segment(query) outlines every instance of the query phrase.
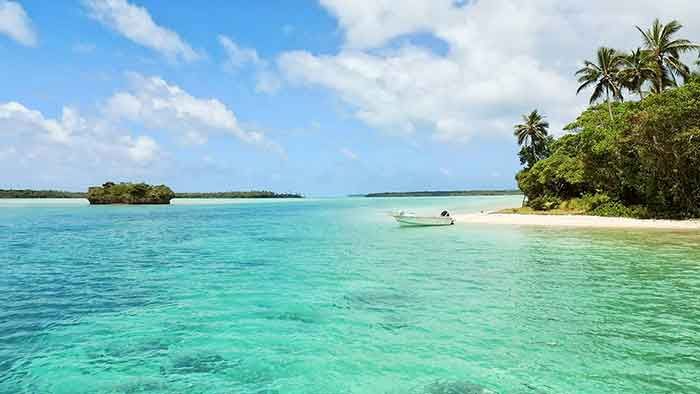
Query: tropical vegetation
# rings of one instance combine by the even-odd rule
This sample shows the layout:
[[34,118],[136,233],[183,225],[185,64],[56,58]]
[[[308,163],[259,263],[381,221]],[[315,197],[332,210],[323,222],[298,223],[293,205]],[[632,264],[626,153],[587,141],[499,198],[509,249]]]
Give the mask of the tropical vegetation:
[[530,168],[538,161],[549,156],[550,153],[549,148],[553,140],[552,136],[548,135],[549,124],[537,110],[534,110],[529,114],[522,116],[523,123],[515,125],[514,129],[514,133],[521,148],[519,155],[521,164]]
[[154,186],[143,183],[123,183],[106,182],[102,186],[90,187],[88,190],[87,198],[91,204],[169,204],[171,199],[175,197],[175,193],[167,186],[163,185]]
[[[566,133],[556,140],[549,136],[546,123],[537,111],[525,116],[522,123],[515,126],[515,135],[521,147],[520,158],[524,167],[516,176],[520,188],[527,198],[527,207],[532,210],[566,211],[605,216],[685,218],[700,217],[700,74],[691,72],[689,66],[683,63],[681,55],[700,48],[689,40],[676,37],[682,27],[676,20],[664,25],[657,19],[648,30],[637,28],[642,34],[642,46],[627,53],[608,48],[599,48],[595,61],[585,61],[583,67],[576,72],[580,83],[578,93],[591,88],[591,106],[565,128]],[[637,97],[638,101],[625,100],[625,92],[629,93],[628,100]]]
[[56,190],[41,190],[19,189],[0,189],[0,199],[19,198],[86,198],[86,193],[80,192],[72,192]]

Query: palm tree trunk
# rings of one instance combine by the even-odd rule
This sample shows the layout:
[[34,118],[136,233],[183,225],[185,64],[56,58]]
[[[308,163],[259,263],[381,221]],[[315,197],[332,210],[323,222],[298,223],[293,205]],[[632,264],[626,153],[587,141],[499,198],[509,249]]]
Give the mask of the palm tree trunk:
[[614,121],[614,119],[611,106],[609,90],[607,88],[606,91],[606,100],[608,108],[611,121]]
[[661,93],[663,90],[663,72],[664,70],[663,65],[663,61],[664,60],[659,57],[657,59],[657,74],[656,78],[657,82],[657,93]]

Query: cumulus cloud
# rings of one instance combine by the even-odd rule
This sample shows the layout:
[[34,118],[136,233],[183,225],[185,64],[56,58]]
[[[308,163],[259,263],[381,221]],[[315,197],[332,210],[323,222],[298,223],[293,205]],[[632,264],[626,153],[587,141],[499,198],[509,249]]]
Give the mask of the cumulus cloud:
[[129,157],[136,162],[149,162],[156,158],[159,148],[158,144],[151,138],[146,136],[141,136],[134,138],[130,136],[124,136],[121,140],[124,144]]
[[199,59],[200,55],[175,32],[155,23],[150,14],[145,8],[134,5],[125,0],[85,0],[84,3],[91,16],[96,20],[134,42],[138,44],[156,51],[173,60],[180,59],[189,62]]
[[[640,37],[633,25],[649,25],[654,18],[679,19],[688,26],[682,34],[700,42],[700,1],[674,0],[662,3],[653,0],[591,1],[582,3],[574,0],[542,0],[527,2],[512,0],[497,0],[456,3],[452,0],[417,0],[402,2],[400,8],[391,0],[369,0],[363,1],[321,0],[321,4],[336,17],[345,37],[344,46],[335,54],[316,55],[307,51],[286,52],[278,58],[278,65],[289,81],[328,88],[354,109],[356,117],[371,126],[395,133],[412,133],[418,130],[430,130],[437,139],[448,141],[466,141],[475,135],[510,134],[512,125],[521,113],[537,108],[548,115],[555,130],[573,118],[586,104],[586,97],[576,97],[573,73],[581,60],[592,56],[597,46],[604,45],[630,49],[640,44]],[[447,46],[444,54],[433,45],[418,45],[420,35]]]
[[67,108],[63,108],[63,119],[60,121],[53,119],[45,118],[41,112],[32,110],[17,102],[8,102],[6,103],[0,103],[0,131],[19,133],[23,135],[30,135],[39,136],[58,143],[68,143],[70,139],[73,127],[76,127],[80,122],[73,109]]
[[152,138],[144,136],[133,137],[129,135],[119,134],[118,130],[99,120],[86,120],[75,108],[63,107],[61,119],[51,118],[36,110],[17,102],[0,103],[0,133],[5,134],[3,138],[22,146],[21,150],[14,147],[3,155],[25,153],[24,159],[40,159],[47,163],[63,163],[70,161],[78,165],[92,162],[97,163],[107,160],[122,162],[126,161],[136,165],[146,164],[155,159],[159,151],[158,145]]
[[21,5],[17,2],[6,0],[0,0],[0,34],[4,34],[21,44],[27,46],[35,46],[37,43],[37,35],[32,26],[31,20]]
[[178,133],[184,138],[201,144],[206,136],[214,132],[229,134],[245,142],[266,148],[282,154],[283,150],[279,145],[267,139],[263,133],[244,130],[240,125],[234,113],[221,101],[211,98],[198,98],[191,95],[180,87],[168,83],[160,77],[145,77],[139,74],[131,73],[129,77],[130,81],[130,89],[115,94],[107,100],[104,111],[114,121],[125,120],[141,123],[149,128],[166,130]]
[[276,73],[271,68],[268,61],[260,57],[255,49],[242,47],[230,38],[224,35],[219,35],[218,39],[226,54],[226,58],[223,65],[226,70],[233,72],[248,67],[252,67],[256,75],[256,91],[260,93],[272,94],[278,91],[281,87],[281,82]]
[[162,140],[167,147],[174,137],[195,144],[204,144],[212,133],[227,134],[247,143],[271,151],[284,157],[284,152],[281,146],[267,139],[263,133],[241,126],[235,115],[224,103],[212,98],[196,98],[177,86],[168,83],[159,77],[145,77],[138,74],[129,74],[130,88],[113,94],[85,116],[77,108],[65,107],[55,115],[16,101],[0,102],[0,166],[7,176],[2,182],[42,184],[54,187],[61,184],[81,188],[88,182],[101,182],[107,179],[154,177],[180,164],[171,159],[175,157],[160,145]]

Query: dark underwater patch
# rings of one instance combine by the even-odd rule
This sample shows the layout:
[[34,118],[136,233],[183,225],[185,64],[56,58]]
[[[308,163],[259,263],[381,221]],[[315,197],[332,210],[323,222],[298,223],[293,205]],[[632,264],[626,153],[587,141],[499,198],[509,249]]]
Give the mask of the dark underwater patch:
[[497,394],[497,393],[483,386],[469,382],[463,381],[440,381],[431,384],[426,387],[424,391],[425,394]]
[[317,321],[313,317],[293,312],[283,312],[273,316],[274,319],[292,321],[310,324],[310,323],[314,323]]
[[218,354],[212,353],[204,353],[200,354],[188,354],[173,357],[170,365],[165,366],[161,366],[160,370],[161,374],[188,374],[211,373],[219,373],[238,366],[239,362],[228,360]]
[[123,383],[119,383],[114,389],[114,393],[128,394],[161,392],[160,393],[170,392],[166,383],[158,380],[142,378],[139,378],[135,380]]
[[344,296],[341,301],[333,304],[340,309],[361,309],[379,312],[394,312],[411,305],[411,300],[406,296],[397,292],[383,291],[371,291],[352,294]]

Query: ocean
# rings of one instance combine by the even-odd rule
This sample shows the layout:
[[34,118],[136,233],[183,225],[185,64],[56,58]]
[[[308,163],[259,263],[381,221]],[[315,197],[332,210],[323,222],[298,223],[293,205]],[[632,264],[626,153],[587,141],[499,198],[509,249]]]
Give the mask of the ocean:
[[431,198],[262,200],[175,200],[171,206],[89,206],[85,200],[0,200],[0,393],[388,393],[464,394],[495,393],[698,393],[700,386],[700,233],[690,232],[567,229],[488,225],[460,225],[432,228],[401,228],[386,213],[400,209],[425,213],[468,213],[520,205],[520,196]]

